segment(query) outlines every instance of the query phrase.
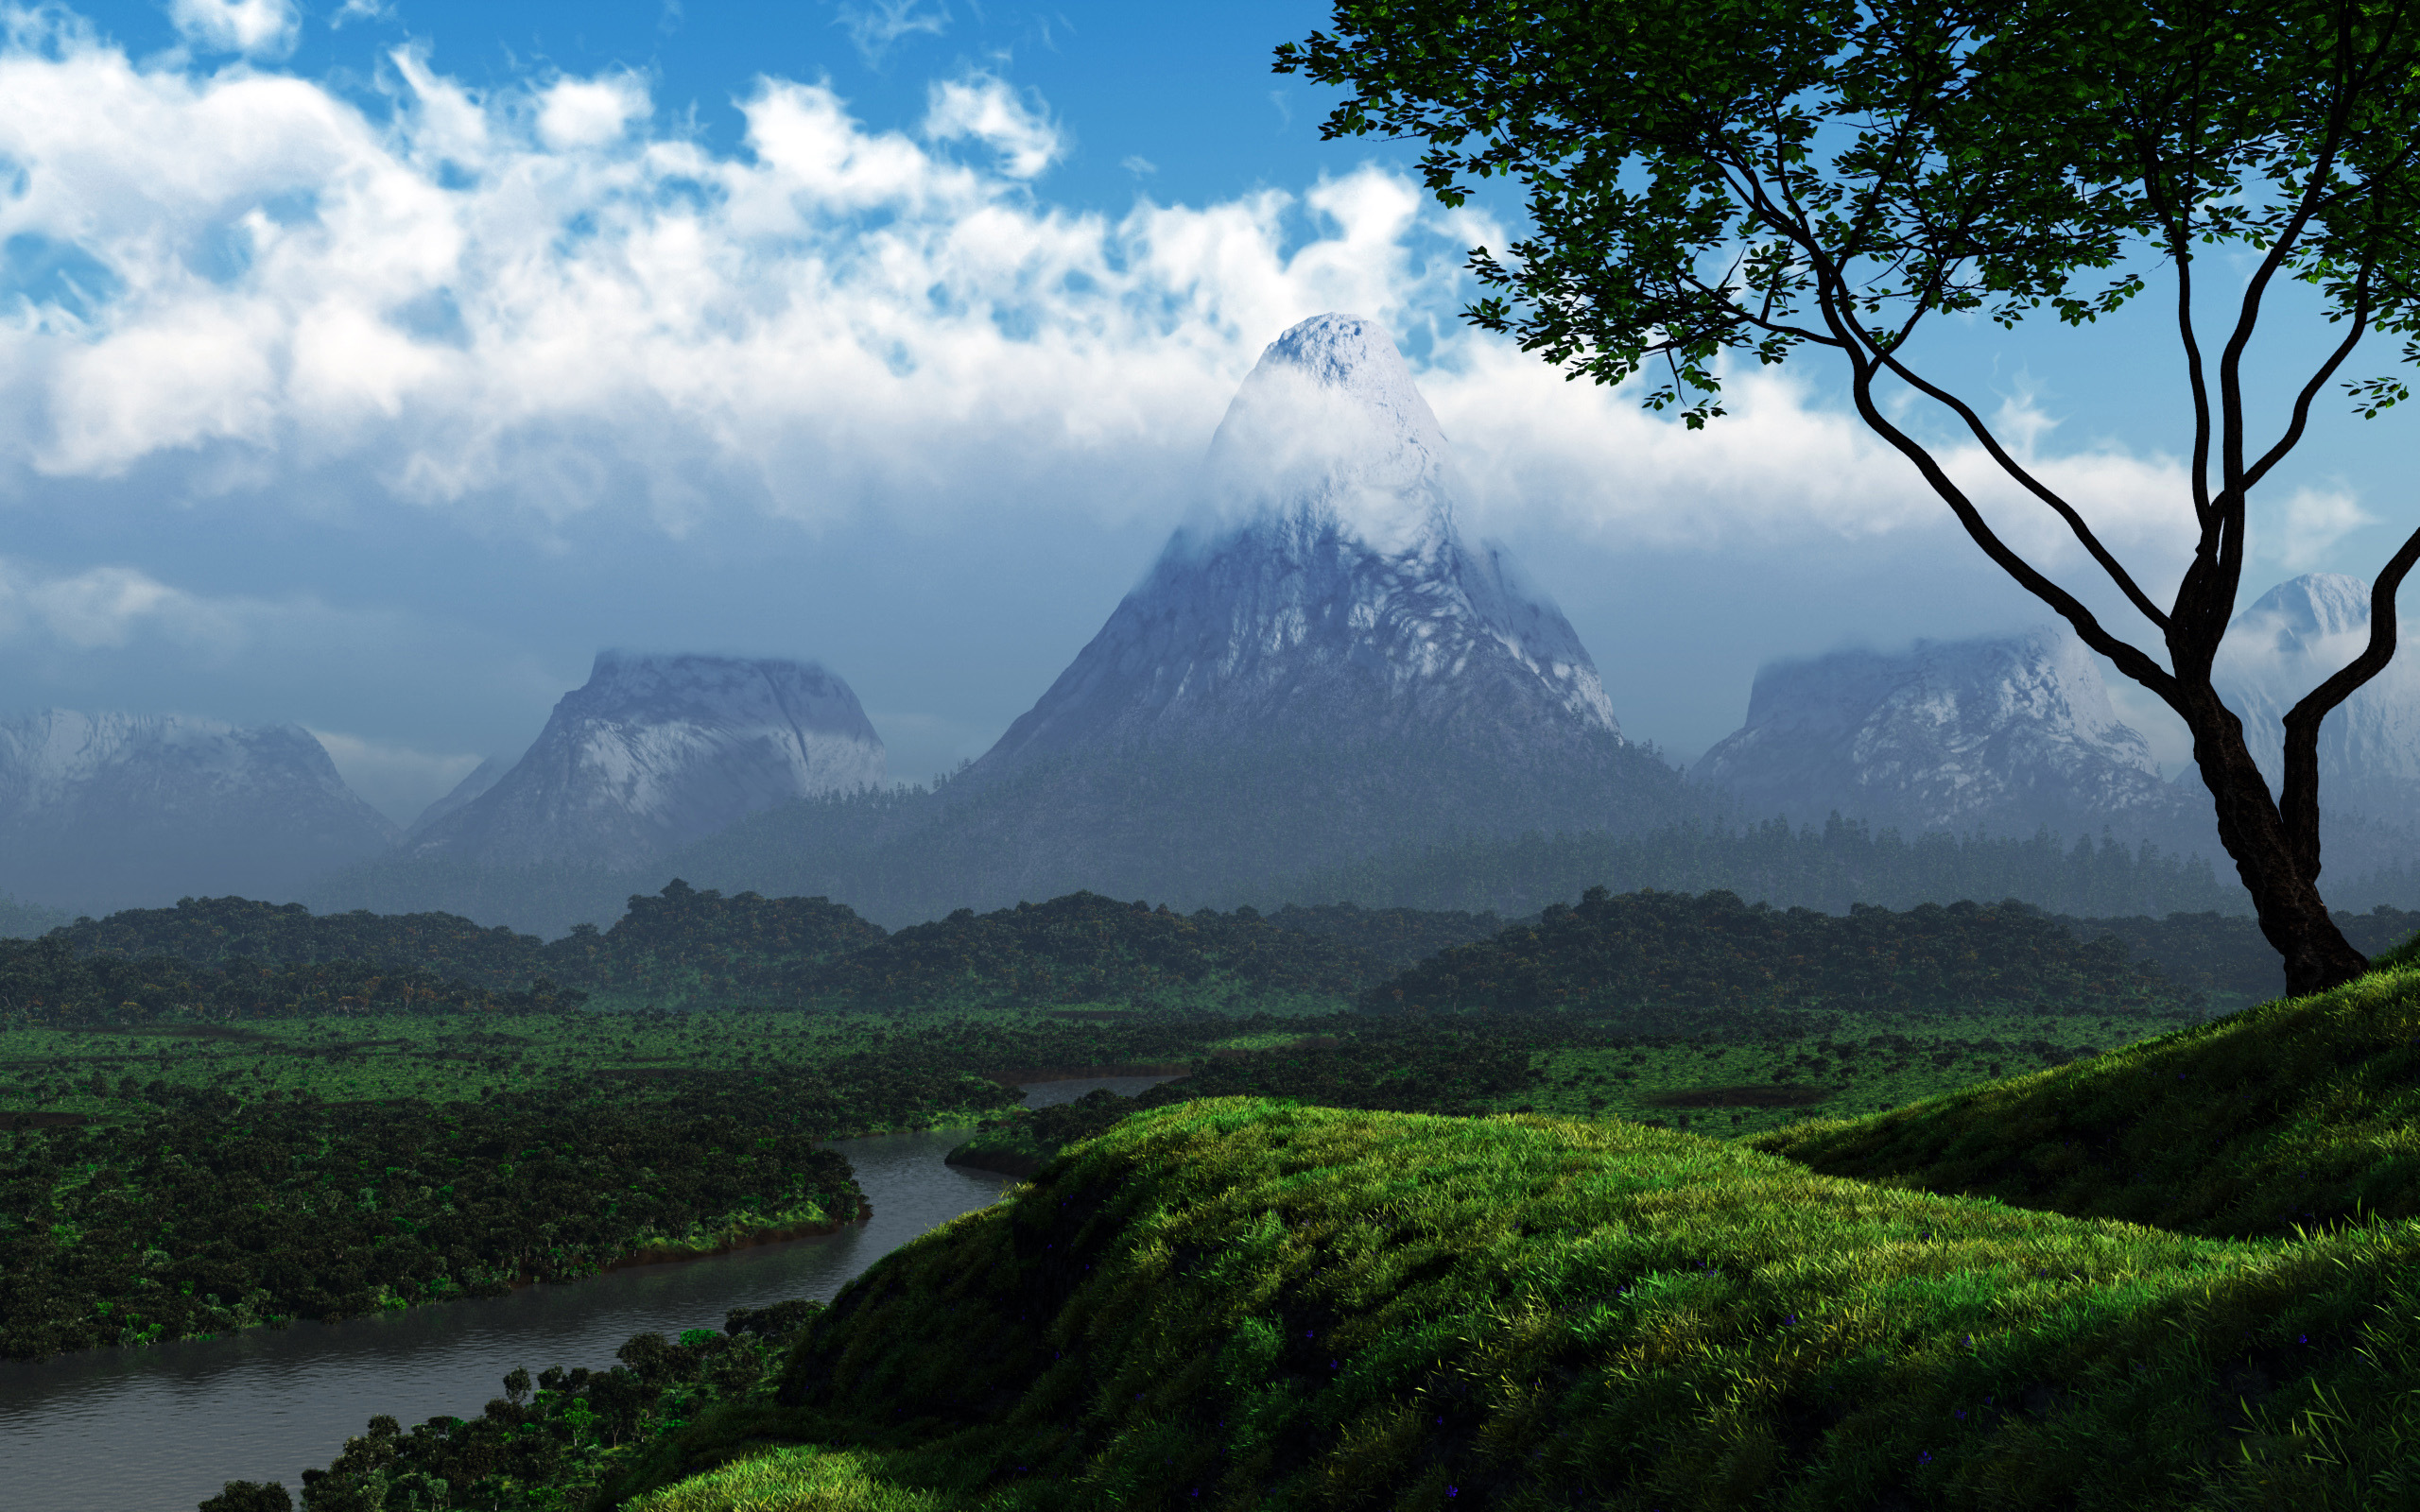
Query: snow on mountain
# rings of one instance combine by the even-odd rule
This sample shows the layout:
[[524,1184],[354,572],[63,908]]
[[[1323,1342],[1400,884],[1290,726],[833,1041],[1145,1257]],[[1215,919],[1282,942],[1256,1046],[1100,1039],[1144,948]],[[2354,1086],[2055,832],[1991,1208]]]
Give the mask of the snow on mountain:
[[1813,659],[1768,664],[1755,677],[1745,726],[1711,748],[1690,770],[1691,782],[1728,790],[1748,816],[1783,813],[1801,822],[1818,822],[1832,811],[1912,832],[1985,828],[1999,833],[2027,833],[2043,825],[2072,836],[2113,825],[2131,838],[2152,833],[2171,844],[2208,826],[2206,800],[2163,781],[2141,735],[2116,718],[2097,663],[2070,631],[2046,627],[2013,636],[1918,644],[1903,655],[1847,649]]
[[1373,742],[1419,738],[1497,747],[1514,760],[1577,745],[1619,743],[1619,728],[1595,663],[1558,608],[1525,577],[1500,544],[1468,544],[1457,526],[1448,443],[1392,342],[1373,321],[1335,313],[1302,321],[1272,343],[1241,387],[1211,445],[1197,511],[1077,659],[977,767],[994,773],[1036,758],[1136,746],[1174,747],[1292,736]]
[[941,818],[910,842],[950,895],[972,902],[1010,902],[1081,887],[1191,902],[1218,900],[1285,874],[1459,835],[1633,827],[1674,816],[1686,800],[1675,771],[1625,742],[1599,671],[1565,617],[1496,543],[1467,541],[1456,519],[1456,482],[1447,441],[1390,337],[1371,320],[1334,313],[1300,322],[1271,344],[1241,386],[1209,448],[1192,512],[1097,635],[991,751],[944,789]]
[[608,650],[597,655],[589,682],[561,699],[535,745],[487,790],[416,825],[407,853],[495,866],[558,863],[627,868],[723,828],[741,817],[791,799],[881,782],[885,770],[885,749],[847,683],[814,662],[689,655],[638,655]]
[[[2293,704],[2365,648],[2370,631],[2369,586],[2360,579],[2337,574],[2311,574],[2281,583],[2237,615],[2222,644],[2216,676],[2222,696],[2244,721],[2247,742],[2273,791],[2283,775],[2283,717]],[[2407,632],[2393,662],[2324,719],[2319,736],[2322,807],[2406,824],[2420,809],[2420,659]]]
[[48,711],[0,720],[0,887],[29,900],[95,912],[171,902],[182,895],[234,894],[281,900],[313,875],[385,852],[397,836],[395,827],[346,786],[319,740],[295,724],[245,729],[194,717]]

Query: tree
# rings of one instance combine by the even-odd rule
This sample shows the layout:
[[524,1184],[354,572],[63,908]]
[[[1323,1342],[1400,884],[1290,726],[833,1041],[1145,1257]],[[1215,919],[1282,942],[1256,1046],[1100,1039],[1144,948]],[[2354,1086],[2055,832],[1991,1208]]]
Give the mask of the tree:
[[[1464,314],[1568,370],[1610,385],[1641,376],[1649,408],[1676,408],[1692,429],[1721,414],[1722,362],[1741,352],[1772,365],[1809,348],[1838,354],[1861,420],[1912,463],[1990,558],[2184,720],[2228,851],[2297,994],[2335,986],[2365,969],[2321,900],[2317,737],[2322,719],[2393,657],[2396,590],[2420,555],[2416,531],[2376,576],[2368,646],[2286,713],[2282,785],[2273,796],[2211,679],[2243,571],[2248,499],[2302,440],[2314,404],[2337,387],[2369,418],[2410,396],[2399,369],[2345,379],[2346,364],[2373,335],[2404,337],[2399,361],[2413,362],[2420,217],[2420,0],[1339,0],[1331,30],[1278,48],[1277,67],[1351,91],[1322,127],[1327,138],[1380,132],[1424,140],[1426,186],[1449,207],[1465,202],[1471,180],[1507,176],[1526,189],[1531,230],[1499,257],[1478,248],[1470,266],[1488,293]],[[2190,410],[2191,560],[2170,600],[2157,603],[2069,500],[2036,474],[1973,405],[1928,375],[1915,339],[1948,316],[1979,311],[2007,329],[2044,312],[2081,327],[2158,288],[2169,301]],[[2010,545],[1890,404],[1904,395],[1934,407],[2068,530],[2147,631],[2129,638]],[[2246,352],[2262,318],[2294,280],[2310,287],[2333,330],[2329,347],[2264,421],[2246,385]],[[2250,264],[2240,287],[2221,287],[2224,254]]]

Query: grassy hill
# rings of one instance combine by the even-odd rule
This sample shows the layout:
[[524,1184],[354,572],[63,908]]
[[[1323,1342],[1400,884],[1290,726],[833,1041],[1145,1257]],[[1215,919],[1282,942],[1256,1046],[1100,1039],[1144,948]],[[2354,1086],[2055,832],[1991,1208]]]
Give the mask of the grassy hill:
[[2420,940],[2381,955],[2379,967],[2356,983],[2313,998],[2281,1000],[2082,1061],[1858,1119],[1808,1124],[1759,1137],[1756,1145],[1821,1171],[1897,1186],[1977,1194],[2031,1207],[2215,1235],[2272,1235],[2375,1218],[2420,1216]]
[[2277,1244],[2217,1240],[1844,1180],[1733,1143],[1631,1125],[1352,1112],[1236,1099],[1189,1103],[1131,1120],[1046,1169],[1011,1202],[960,1219],[880,1263],[813,1322],[788,1365],[777,1403],[731,1405],[671,1436],[628,1488],[701,1475],[628,1504],[652,1512],[728,1512],[757,1506],[966,1508],[1399,1506],[2210,1508],[2411,1505],[2420,1476],[2409,1449],[2420,1422],[2420,1224],[2394,1223]]

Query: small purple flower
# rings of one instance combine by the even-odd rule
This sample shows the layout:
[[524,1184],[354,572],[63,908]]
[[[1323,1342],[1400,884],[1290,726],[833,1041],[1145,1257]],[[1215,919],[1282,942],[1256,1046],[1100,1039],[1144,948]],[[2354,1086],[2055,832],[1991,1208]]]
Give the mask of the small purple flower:
[[1919,1466],[1928,1465],[1933,1458],[1927,1451],[1920,1453],[1918,1461]]

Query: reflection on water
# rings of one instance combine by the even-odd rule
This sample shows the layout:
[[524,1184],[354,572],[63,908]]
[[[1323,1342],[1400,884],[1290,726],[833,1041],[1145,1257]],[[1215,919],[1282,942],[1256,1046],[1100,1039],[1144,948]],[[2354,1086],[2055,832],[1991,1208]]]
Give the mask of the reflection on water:
[[[330,1325],[314,1324],[142,1349],[92,1351],[38,1365],[0,1362],[0,1504],[12,1512],[188,1512],[230,1480],[278,1480],[298,1492],[302,1469],[328,1464],[374,1414],[390,1414],[407,1426],[437,1415],[476,1416],[515,1366],[611,1366],[614,1350],[634,1333],[719,1326],[729,1309],[800,1297],[827,1299],[880,1256],[939,1225],[996,1199],[1009,1178],[944,1164],[943,1156],[972,1131],[955,1129],[834,1142],[854,1167],[873,1209],[868,1223],[832,1236],[770,1245],[700,1261],[635,1267],[564,1286],[526,1288],[506,1298],[470,1300]],[[1165,1078],[1130,1077],[1028,1084],[1028,1106],[1051,1106],[1105,1086],[1128,1096]]]

